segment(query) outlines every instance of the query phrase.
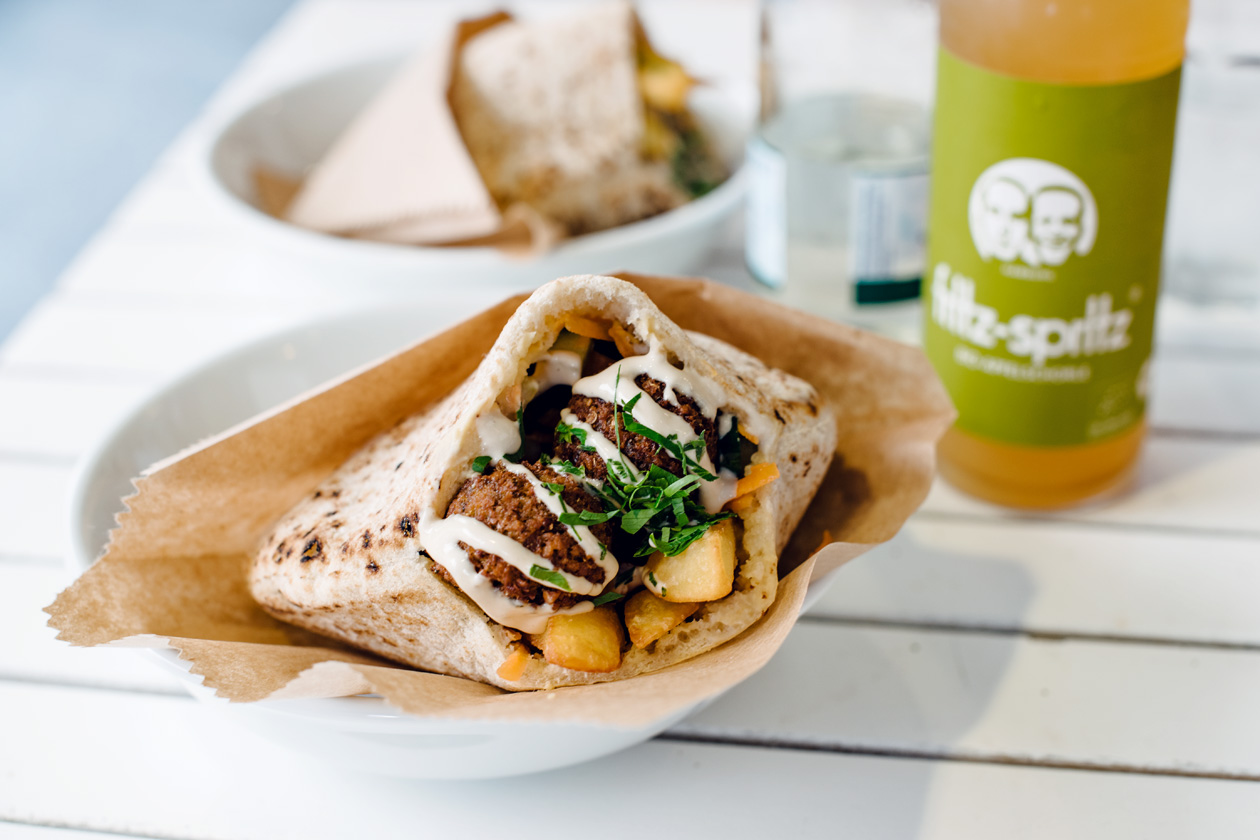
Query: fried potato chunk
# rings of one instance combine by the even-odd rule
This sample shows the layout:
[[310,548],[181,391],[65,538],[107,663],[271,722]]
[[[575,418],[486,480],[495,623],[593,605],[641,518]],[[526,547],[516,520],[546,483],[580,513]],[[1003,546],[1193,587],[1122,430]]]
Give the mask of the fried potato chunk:
[[668,557],[659,552],[652,554],[645,566],[644,582],[647,588],[660,598],[673,603],[687,603],[717,600],[729,594],[733,587],[736,560],[734,524],[728,519],[714,525],[701,537],[679,554]]
[[641,590],[629,599],[625,606],[625,623],[631,643],[635,648],[644,648],[664,635],[695,612],[699,607],[699,603],[671,603],[660,598],[646,590]]
[[618,614],[610,607],[598,607],[589,612],[573,615],[555,615],[550,618],[539,642],[546,662],[573,670],[589,672],[608,672],[616,670],[620,665],[624,632]]

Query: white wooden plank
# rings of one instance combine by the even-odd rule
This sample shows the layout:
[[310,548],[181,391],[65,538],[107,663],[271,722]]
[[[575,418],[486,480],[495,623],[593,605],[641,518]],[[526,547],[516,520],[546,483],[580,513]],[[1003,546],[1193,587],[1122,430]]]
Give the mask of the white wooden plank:
[[1189,354],[1170,351],[1158,355],[1152,368],[1150,423],[1157,428],[1260,435],[1260,355],[1249,354],[1240,356]]
[[250,309],[299,303],[303,311],[330,309],[339,301],[344,304],[354,296],[343,287],[338,293],[319,281],[319,277],[338,272],[343,276],[352,276],[363,267],[345,263],[332,267],[305,251],[284,249],[274,240],[261,239],[231,224],[222,229],[202,223],[178,228],[120,228],[95,240],[63,275],[60,282],[61,289],[79,293],[112,294],[118,292],[139,295],[173,307],[206,304],[221,308],[235,305]]
[[1165,293],[1160,299],[1156,329],[1156,347],[1165,350],[1208,352],[1229,358],[1244,354],[1255,355],[1260,352],[1260,308],[1224,305],[1212,307],[1202,307]]
[[291,305],[247,307],[232,301],[200,305],[148,303],[141,300],[57,293],[42,300],[0,348],[0,361],[16,366],[59,367],[85,371],[120,370],[169,375],[189,367],[240,343],[305,319],[323,310],[321,302],[296,300]]
[[[171,698],[0,684],[0,705],[22,722],[0,752],[0,818],[135,834],[239,840],[282,837],[329,838],[377,836],[554,837],[554,813],[575,826],[595,826],[614,835],[665,826],[667,833],[718,837],[1005,838],[1213,838],[1248,836],[1260,831],[1260,802],[1254,786],[1224,781],[1065,771],[655,741],[592,763],[536,776],[475,783],[410,782],[373,776],[365,769],[309,760],[233,727],[223,712]],[[631,799],[629,808],[619,807],[618,790]]]
[[31,825],[0,821],[0,838],[7,840],[105,840],[100,833],[56,827]]
[[29,463],[6,459],[0,461],[0,556],[39,557],[59,558],[66,555],[69,549],[67,507],[71,468],[65,465]]
[[775,737],[803,743],[956,756],[1237,775],[1260,779],[1260,723],[1253,712],[1260,702],[1260,652],[1157,645],[1045,640],[971,632],[857,627],[808,622],[799,625],[773,660],[763,670],[682,725],[680,731],[714,736]]
[[153,387],[132,381],[103,381],[91,376],[50,377],[15,373],[0,366],[0,429],[0,452],[72,458],[80,454],[110,428]]
[[47,626],[48,616],[42,611],[75,576],[58,565],[0,562],[0,640],[0,679],[21,680],[184,694],[175,678],[159,666],[150,653],[134,649],[74,647],[55,638],[56,632]]
[[891,541],[847,565],[811,612],[814,616],[878,621],[1015,629],[1045,634],[1085,634],[1260,646],[1260,614],[1255,605],[1255,593],[1260,591],[1260,545],[1254,539],[1145,533],[1128,529],[1103,529],[1066,523],[975,523],[916,517]]
[[[1047,640],[969,632],[853,626],[819,622],[802,623],[767,668],[679,728],[680,733],[841,748],[986,759],[1049,762],[1057,764],[1260,777],[1260,728],[1252,713],[1260,699],[1260,653],[1192,647]],[[50,649],[38,610],[50,599],[47,579],[23,583],[14,569],[1,569],[0,581],[19,581],[14,607],[28,609],[28,616],[6,618],[0,628],[26,644],[0,657],[0,674],[56,682],[162,690],[168,681],[141,669],[149,663],[112,657],[129,651],[92,652]],[[117,673],[106,672],[111,663],[119,663]]]
[[1051,520],[1141,526],[1157,529],[1190,529],[1240,534],[1260,534],[1257,478],[1260,474],[1260,442],[1206,439],[1198,440],[1155,434],[1146,441],[1132,485],[1120,496],[1080,508],[1055,513],[1027,514],[996,507],[962,494],[943,481],[937,481],[922,509],[933,513],[987,518],[1035,516]]

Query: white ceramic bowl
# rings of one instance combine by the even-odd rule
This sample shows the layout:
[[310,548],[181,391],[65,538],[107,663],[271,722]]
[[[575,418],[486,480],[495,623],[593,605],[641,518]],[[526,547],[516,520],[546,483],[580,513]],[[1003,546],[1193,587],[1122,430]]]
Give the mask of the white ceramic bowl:
[[751,120],[751,107],[738,104],[735,94],[702,87],[693,92],[693,109],[734,173],[728,180],[708,194],[660,216],[572,239],[550,252],[528,260],[508,258],[491,247],[437,248],[398,245],[342,238],[306,230],[268,216],[258,208],[251,174],[258,165],[295,175],[308,171],[400,64],[401,58],[345,66],[278,91],[227,119],[209,133],[211,138],[201,154],[203,179],[209,191],[245,231],[322,269],[311,273],[310,282],[326,289],[343,289],[358,297],[423,295],[435,281],[468,283],[517,290],[531,288],[562,275],[628,270],[664,274],[683,274],[695,271],[722,232],[723,224],[739,206],[743,195],[742,148]]
[[[221,356],[161,387],[97,442],[81,461],[72,484],[69,512],[72,549],[71,562],[77,572],[87,568],[101,554],[124,496],[132,492],[131,479],[152,463],[353,368],[398,349],[468,313],[427,303],[358,311],[271,335]],[[605,755],[646,740],[695,711],[702,703],[641,727],[624,728],[572,723],[512,723],[419,718],[397,712],[377,697],[271,701],[229,705],[204,687],[172,650],[150,651],[160,665],[174,672],[191,694],[263,735],[321,759],[382,774],[421,778],[487,778],[553,769]],[[824,579],[811,585],[806,604],[819,596],[830,580]]]

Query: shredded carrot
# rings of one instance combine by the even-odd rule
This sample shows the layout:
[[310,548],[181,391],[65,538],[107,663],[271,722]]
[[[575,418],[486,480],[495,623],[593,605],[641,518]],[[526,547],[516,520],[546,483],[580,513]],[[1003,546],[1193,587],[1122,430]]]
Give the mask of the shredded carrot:
[[608,332],[616,345],[619,353],[624,357],[629,357],[638,355],[635,345],[633,334],[619,323],[614,322],[609,328]]
[[597,340],[610,341],[611,337],[608,324],[592,319],[575,315],[569,315],[565,322],[565,329],[575,334]]
[[511,682],[519,681],[529,660],[529,654],[523,646],[518,646],[499,667],[496,672],[501,679]]
[[745,496],[777,479],[780,474],[776,463],[761,463],[750,465],[747,469],[744,476],[737,481],[735,499]]
[[751,443],[755,445],[759,445],[759,439],[751,432],[741,428],[738,433]]

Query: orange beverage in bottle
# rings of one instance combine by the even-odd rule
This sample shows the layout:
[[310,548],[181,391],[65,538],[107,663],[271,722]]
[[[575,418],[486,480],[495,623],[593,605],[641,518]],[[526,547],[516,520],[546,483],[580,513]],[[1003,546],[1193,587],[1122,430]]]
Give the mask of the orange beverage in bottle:
[[1121,485],[1133,468],[1145,431],[1146,379],[1151,346],[1178,91],[1189,0],[940,0],[941,44],[935,124],[927,268],[924,280],[925,348],[959,408],[959,421],[939,445],[940,466],[946,479],[967,492],[998,503],[1024,507],[1060,507],[1090,499]]

